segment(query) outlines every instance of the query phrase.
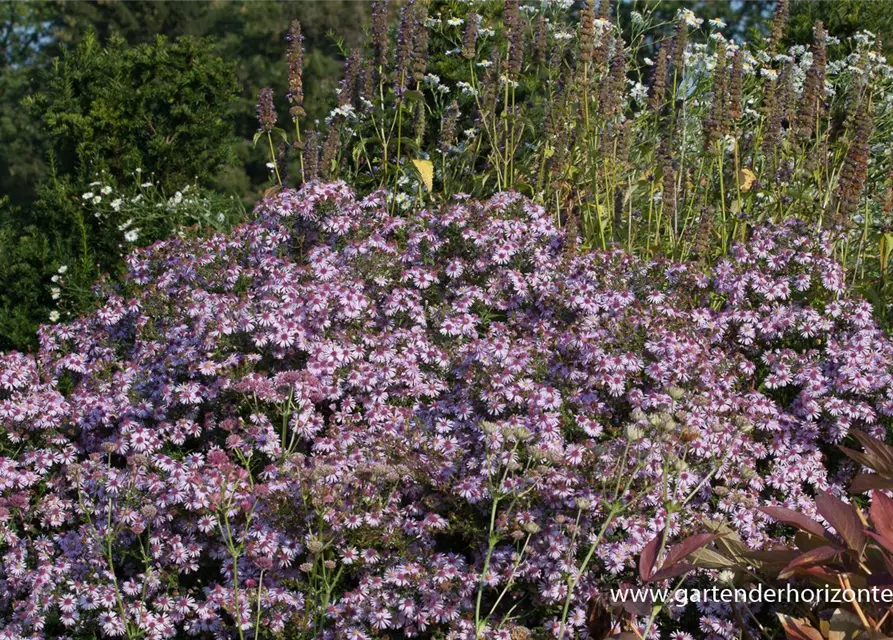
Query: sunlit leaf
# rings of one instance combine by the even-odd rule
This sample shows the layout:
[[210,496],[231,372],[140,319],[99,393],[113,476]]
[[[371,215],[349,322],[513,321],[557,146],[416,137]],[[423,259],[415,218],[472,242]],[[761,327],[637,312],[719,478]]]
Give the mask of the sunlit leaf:
[[412,161],[422,180],[428,192],[433,191],[434,166],[432,160],[414,159]]

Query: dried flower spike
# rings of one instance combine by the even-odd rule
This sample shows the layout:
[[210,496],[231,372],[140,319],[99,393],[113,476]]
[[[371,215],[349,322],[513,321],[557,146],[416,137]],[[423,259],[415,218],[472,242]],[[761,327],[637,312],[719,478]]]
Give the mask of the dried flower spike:
[[471,60],[475,58],[476,54],[476,48],[479,30],[478,20],[479,16],[474,13],[469,13],[466,19],[465,29],[463,35],[462,55],[467,60]]
[[787,23],[789,14],[789,0],[777,0],[770,36],[769,52],[777,52],[782,40]]
[[269,132],[273,130],[277,122],[277,117],[274,104],[274,97],[272,88],[266,87],[261,89],[258,96],[257,115],[261,131]]
[[300,23],[295,19],[291,24],[287,37],[288,47],[287,51],[288,71],[288,81],[289,89],[287,98],[291,105],[290,114],[293,119],[306,115],[303,106],[303,37]]

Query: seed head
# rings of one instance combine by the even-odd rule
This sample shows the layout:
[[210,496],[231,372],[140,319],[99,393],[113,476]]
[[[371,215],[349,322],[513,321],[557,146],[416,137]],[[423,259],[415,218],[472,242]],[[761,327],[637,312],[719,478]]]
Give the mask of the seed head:
[[335,163],[341,147],[341,141],[339,129],[335,126],[330,126],[323,146],[321,159],[320,174],[324,179],[329,180],[335,176],[336,170]]
[[869,108],[869,100],[867,95],[863,95],[858,105],[853,124],[854,133],[853,140],[847,152],[838,182],[837,197],[837,209],[831,221],[834,225],[847,229],[852,223],[852,217],[858,208],[868,171],[870,137],[873,130],[873,122]]
[[534,47],[534,54],[536,62],[542,64],[546,59],[546,52],[548,48],[548,24],[544,13],[540,12],[537,20]]
[[505,32],[508,43],[508,56],[505,61],[505,66],[506,74],[509,79],[513,80],[517,78],[521,69],[523,58],[523,26],[521,23],[521,19],[518,0],[505,0],[503,17],[505,26]]
[[512,629],[510,635],[510,640],[529,640],[531,637],[531,631],[526,627],[521,626],[517,626]]
[[317,554],[321,553],[324,549],[323,543],[318,540],[312,540],[307,543],[307,550],[312,554]]
[[649,94],[649,106],[654,112],[659,112],[663,104],[666,90],[666,83],[668,71],[668,60],[669,50],[666,44],[662,44],[659,49],[655,66],[654,73],[651,80],[651,86]]
[[257,115],[260,126],[260,130],[270,132],[275,126],[277,122],[277,117],[274,105],[273,89],[269,87],[261,88],[258,96]]
[[146,505],[141,508],[140,512],[147,520],[151,520],[155,518],[158,512],[156,507],[152,505]]
[[680,70],[685,66],[685,49],[688,45],[688,23],[681,18],[676,21],[676,31],[673,36],[673,66]]
[[704,124],[704,150],[710,152],[714,151],[716,143],[726,132],[726,110],[728,87],[726,56],[726,46],[724,41],[720,40],[717,47],[712,92],[712,97],[709,115]]
[[787,23],[789,12],[789,0],[778,0],[776,4],[776,9],[774,14],[770,37],[770,44],[769,51],[773,53],[777,51],[781,42]]
[[397,35],[396,58],[393,82],[395,94],[400,97],[405,90],[411,71],[410,66],[414,51],[416,26],[415,21],[415,0],[408,0],[401,13],[401,21]]
[[427,126],[427,122],[425,110],[425,104],[422,102],[417,102],[413,108],[412,125],[413,133],[415,133],[415,138],[421,143],[423,138],[425,137],[425,127]]
[[713,233],[715,217],[715,209],[710,206],[705,206],[701,210],[698,226],[692,249],[694,254],[702,261],[706,261],[710,255],[710,251],[713,246]]
[[626,83],[626,59],[624,51],[624,43],[622,39],[618,39],[615,48],[615,52],[612,58],[608,77],[601,85],[601,91],[599,99],[599,104],[602,115],[607,119],[612,118],[619,114],[621,107],[621,103]]
[[466,18],[466,23],[463,38],[462,55],[467,60],[475,59],[477,42],[479,30],[478,15],[474,13],[470,13]]
[[675,32],[673,40],[673,56],[672,63],[676,69],[683,69],[685,61],[684,56],[688,41],[688,23],[683,19],[678,19],[676,23]]
[[340,90],[338,96],[338,100],[339,106],[344,106],[350,104],[356,106],[359,104],[359,81],[361,65],[360,50],[354,47],[345,64],[345,75],[340,85]]
[[289,86],[288,99],[291,106],[290,115],[295,118],[306,115],[303,106],[303,37],[300,24],[297,20],[293,20],[287,35],[288,82]]
[[417,82],[421,82],[427,69],[429,42],[429,33],[425,24],[428,17],[428,11],[426,3],[421,3],[417,5],[413,15],[413,62],[412,66],[414,78]]
[[456,138],[456,131],[459,114],[459,107],[458,102],[454,99],[448,107],[442,119],[441,126],[441,131],[440,148],[442,152],[446,153],[454,146]]
[[734,120],[740,119],[743,114],[743,57],[739,48],[733,54],[731,74],[729,84],[729,95],[728,114]]
[[372,8],[372,26],[371,35],[373,47],[375,64],[382,70],[387,69],[390,41],[388,35],[388,18],[389,0],[382,0],[373,3]]
[[523,524],[522,528],[526,533],[530,534],[534,534],[538,533],[541,529],[539,525],[532,521],[528,521]]
[[816,129],[817,121],[823,117],[825,109],[825,74],[827,59],[825,42],[826,33],[821,22],[817,22],[814,28],[813,42],[811,46],[812,58],[812,64],[807,71],[803,84],[802,96],[796,122],[797,133],[801,139],[809,138]]
[[595,0],[585,0],[581,10],[579,31],[580,53],[580,61],[585,64],[591,63],[593,59],[593,55],[595,40],[595,19],[596,15],[595,4]]
[[304,173],[304,177],[305,181],[315,180],[318,176],[319,162],[319,153],[318,134],[316,130],[312,128],[309,132],[304,142],[302,153]]

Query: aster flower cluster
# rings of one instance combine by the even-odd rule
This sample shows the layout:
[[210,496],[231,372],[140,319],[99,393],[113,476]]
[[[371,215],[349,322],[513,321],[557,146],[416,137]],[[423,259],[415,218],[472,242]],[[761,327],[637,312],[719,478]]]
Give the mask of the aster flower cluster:
[[[580,254],[541,206],[508,191],[481,202],[462,197],[409,218],[393,215],[384,191],[358,199],[345,184],[309,182],[299,191],[285,189],[260,203],[251,222],[209,238],[173,238],[129,254],[129,275],[94,314],[42,328],[40,353],[0,355],[0,638],[207,638],[288,637],[356,640],[375,637],[520,638],[534,630],[554,636],[588,638],[586,610],[596,594],[630,575],[634,557],[665,526],[671,539],[697,530],[705,520],[725,522],[752,546],[770,542],[773,523],[757,507],[775,503],[812,514],[817,489],[840,491],[844,477],[826,472],[826,452],[854,427],[879,434],[893,411],[892,344],[876,326],[866,303],[845,297],[843,272],[831,256],[831,237],[804,233],[798,223],[759,229],[707,275],[699,265],[637,258],[618,250]],[[713,609],[702,612],[705,637],[733,637],[734,625]]]

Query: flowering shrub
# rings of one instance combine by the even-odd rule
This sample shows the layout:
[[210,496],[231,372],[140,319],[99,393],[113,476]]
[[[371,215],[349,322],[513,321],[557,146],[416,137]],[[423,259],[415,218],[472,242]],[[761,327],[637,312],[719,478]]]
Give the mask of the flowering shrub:
[[[767,543],[776,530],[758,506],[781,505],[813,514],[816,490],[840,491],[848,469],[827,473],[825,455],[854,427],[882,436],[893,407],[891,343],[876,327],[867,304],[844,296],[843,272],[830,256],[830,237],[804,234],[798,222],[759,230],[707,276],[693,264],[643,260],[619,251],[583,253],[540,206],[510,191],[480,202],[462,197],[408,219],[391,214],[384,191],[358,200],[344,184],[308,183],[299,193],[286,189],[259,204],[253,221],[211,238],[173,238],[130,254],[128,279],[90,316],[42,328],[40,353],[0,355],[0,420],[3,427],[0,516],[0,637],[276,637],[361,639],[374,637],[527,638],[534,632],[588,638],[586,608],[599,591],[631,574],[634,556],[666,526],[668,542],[694,532],[707,520],[726,522],[752,546]],[[734,626],[719,605],[701,612],[704,637],[734,637]]]

